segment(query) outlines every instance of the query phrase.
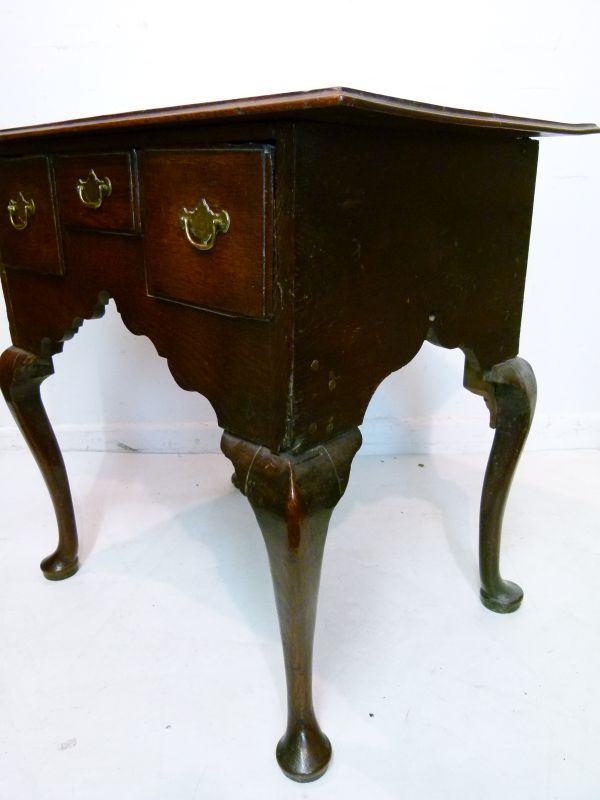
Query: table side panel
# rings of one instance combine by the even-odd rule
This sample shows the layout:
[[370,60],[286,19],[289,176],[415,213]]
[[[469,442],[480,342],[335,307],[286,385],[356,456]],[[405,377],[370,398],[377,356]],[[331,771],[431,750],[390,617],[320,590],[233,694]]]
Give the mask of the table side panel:
[[517,354],[537,159],[537,142],[526,139],[506,140],[455,135],[410,135],[349,129],[345,135],[324,126],[299,125],[296,171],[296,272],[294,404],[293,444],[298,449],[361,423],[375,388],[389,374],[411,361],[427,337],[446,347],[473,351],[483,369]]

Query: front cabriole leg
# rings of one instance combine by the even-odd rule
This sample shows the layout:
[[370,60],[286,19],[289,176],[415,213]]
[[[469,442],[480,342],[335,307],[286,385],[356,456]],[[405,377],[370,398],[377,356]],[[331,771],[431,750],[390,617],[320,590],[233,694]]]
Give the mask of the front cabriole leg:
[[266,448],[245,441],[225,432],[222,441],[223,452],[234,464],[237,484],[248,497],[259,523],[267,548],[274,587],[283,647],[288,695],[288,728],[275,749],[278,763],[288,777],[303,782],[317,779],[325,772],[331,757],[331,745],[317,722],[312,701],[312,655],[318,591],[324,545],[331,513],[346,489],[352,460],[361,443],[360,431],[354,429],[321,445],[316,446],[301,454],[283,453],[276,455]]
[[53,373],[52,361],[16,347],[9,347],[0,358],[0,388],[16,422],[28,445],[41,471],[52,499],[58,523],[58,546],[56,551],[42,561],[41,568],[45,577],[51,580],[61,580],[74,574],[78,568],[78,541],[71,495],[63,458],[40,397],[40,386],[44,379]]
[[480,556],[481,600],[486,607],[496,612],[507,613],[514,611],[520,606],[523,596],[523,590],[514,583],[502,579],[499,569],[499,558],[502,522],[506,502],[515,470],[532,422],[536,401],[536,381],[532,368],[524,359],[517,357],[498,364],[482,373],[467,356],[464,384],[466,388],[483,396],[490,411],[490,426],[496,430],[484,480],[480,512]]

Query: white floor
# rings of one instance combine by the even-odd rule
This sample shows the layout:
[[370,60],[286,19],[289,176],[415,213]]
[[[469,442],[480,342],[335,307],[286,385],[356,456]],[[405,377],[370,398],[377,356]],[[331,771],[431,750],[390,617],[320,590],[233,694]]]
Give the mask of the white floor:
[[284,727],[284,679],[278,631],[264,546],[248,503],[230,484],[231,465],[222,457],[79,453],[66,454],[78,515],[85,564],[75,578],[54,584],[44,580],[36,564],[54,547],[54,522],[46,491],[28,452],[0,454],[0,564],[0,797],[12,800],[284,800],[288,798],[444,800],[596,800],[600,795],[600,451],[526,453],[518,470],[506,515],[502,572],[523,585],[526,595],[522,610],[511,616],[494,615],[478,603],[476,512],[486,456],[357,457],[347,493],[334,515],[325,556],[315,651],[315,698],[321,724],[334,743],[334,759],[326,776],[314,784],[297,785],[282,777],[274,759],[274,746]]

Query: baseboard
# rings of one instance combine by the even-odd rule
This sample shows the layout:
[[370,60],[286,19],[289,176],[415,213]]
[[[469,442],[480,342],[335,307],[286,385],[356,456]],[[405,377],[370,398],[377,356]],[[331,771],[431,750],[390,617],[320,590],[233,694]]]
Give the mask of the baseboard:
[[[75,451],[171,453],[213,453],[220,452],[219,446],[221,430],[213,421],[205,423],[180,423],[169,425],[138,424],[108,425],[55,425],[54,429],[61,448],[64,452]],[[1,427],[0,432],[0,450],[19,449],[25,446],[18,429],[11,427]]]
[[[205,423],[99,425],[55,425],[56,434],[63,451],[147,452],[152,453],[215,453],[220,451],[219,446],[221,431],[213,421]],[[381,455],[420,453],[480,452],[489,450],[493,432],[488,428],[486,415],[483,411],[480,417],[463,419],[447,418],[402,420],[390,417],[368,418],[361,427],[363,438],[362,454]],[[537,416],[527,446],[529,450],[600,449],[600,414],[589,415]],[[0,427],[0,450],[22,449],[25,443],[15,426]]]
[[[385,455],[419,453],[467,453],[488,452],[494,433],[489,427],[487,414],[483,411],[481,417],[460,419],[454,418],[421,419],[375,418],[366,421],[362,428],[364,442],[361,452],[374,455],[379,454]],[[527,443],[527,449],[532,451],[586,449],[600,449],[600,414],[557,416],[536,415]]]

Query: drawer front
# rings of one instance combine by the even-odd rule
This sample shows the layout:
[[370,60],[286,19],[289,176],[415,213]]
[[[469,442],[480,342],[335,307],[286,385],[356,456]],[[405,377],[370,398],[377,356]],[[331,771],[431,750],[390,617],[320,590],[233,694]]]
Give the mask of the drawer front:
[[0,261],[4,266],[24,269],[45,274],[61,274],[64,272],[53,200],[52,179],[48,159],[42,156],[35,157],[0,159]]
[[61,221],[64,225],[115,231],[136,232],[136,208],[132,158],[129,153],[111,153],[94,155],[57,157],[54,161],[55,176]]
[[262,318],[269,316],[271,299],[272,217],[271,153],[268,146],[255,146],[238,149],[207,149],[191,151],[146,151],[140,155],[140,168],[145,258],[148,292],[153,296],[234,315]]

